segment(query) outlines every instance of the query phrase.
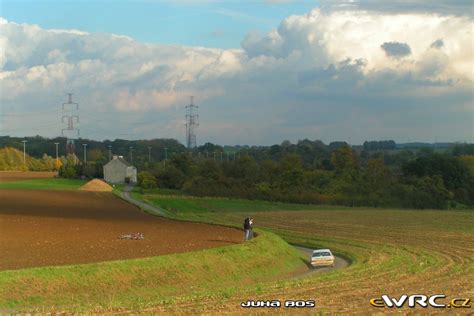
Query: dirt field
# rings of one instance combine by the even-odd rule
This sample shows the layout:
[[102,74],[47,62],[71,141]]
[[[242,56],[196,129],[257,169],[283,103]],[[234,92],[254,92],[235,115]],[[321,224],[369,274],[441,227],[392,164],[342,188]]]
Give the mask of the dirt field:
[[45,178],[51,178],[57,175],[57,172],[31,172],[11,171],[0,171],[0,182],[8,182],[22,180],[36,179]]
[[[0,270],[52,265],[60,265],[144,257],[191,251],[198,249],[241,243],[243,235],[239,230],[210,225],[174,221],[150,216],[110,193],[75,191],[0,190],[0,254]],[[145,240],[119,240],[121,234],[140,232],[144,234]]]

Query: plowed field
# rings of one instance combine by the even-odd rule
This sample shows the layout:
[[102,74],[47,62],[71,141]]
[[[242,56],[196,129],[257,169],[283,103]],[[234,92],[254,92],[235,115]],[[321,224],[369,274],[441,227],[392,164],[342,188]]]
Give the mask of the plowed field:
[[41,172],[32,172],[10,171],[0,171],[0,182],[9,182],[22,180],[39,179],[48,178],[52,178],[57,175],[57,172],[51,172],[47,171]]
[[[31,190],[16,190],[8,189],[0,192],[0,270],[53,265],[62,265],[146,257],[166,254],[183,252],[238,243],[242,241],[243,235],[239,230],[219,226],[175,221],[148,215],[132,205],[116,197],[111,193],[75,191]],[[119,236],[138,232],[143,233],[145,240],[120,240]]]

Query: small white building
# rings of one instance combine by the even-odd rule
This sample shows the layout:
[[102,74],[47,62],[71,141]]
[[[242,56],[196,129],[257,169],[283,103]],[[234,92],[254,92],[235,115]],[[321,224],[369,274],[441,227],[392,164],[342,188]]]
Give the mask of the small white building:
[[121,183],[125,183],[127,178],[132,182],[137,182],[137,169],[126,161],[122,156],[116,156],[114,155],[112,160],[106,164],[103,168],[104,176],[104,180],[109,183],[115,184]]

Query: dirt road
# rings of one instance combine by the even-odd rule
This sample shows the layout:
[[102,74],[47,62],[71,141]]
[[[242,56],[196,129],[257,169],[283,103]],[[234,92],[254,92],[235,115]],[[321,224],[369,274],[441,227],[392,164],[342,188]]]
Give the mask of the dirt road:
[[[310,261],[309,259],[314,249],[312,249],[296,245],[292,245],[297,249],[304,254],[305,258],[307,258],[306,266],[307,267],[294,272],[291,276],[297,278],[306,276],[307,274],[320,272],[327,272],[336,270],[344,268],[350,265],[350,262],[344,258],[335,255],[335,263],[334,267],[320,267],[314,268],[310,265]],[[165,216],[165,212],[161,209],[154,206],[141,201],[139,201],[131,197],[130,193],[133,188],[132,184],[125,187],[125,188],[121,196],[123,198],[131,203],[136,205],[141,208],[146,210],[151,213],[161,216]]]
[[314,268],[310,265],[310,261],[309,260],[311,256],[314,249],[312,249],[296,245],[293,245],[294,247],[304,254],[308,261],[307,262],[307,267],[308,267],[307,271],[303,271],[296,277],[302,277],[310,273],[316,273],[327,272],[336,270],[344,268],[350,265],[350,262],[344,258],[339,256],[335,256],[335,263],[334,267],[320,267]]
[[140,208],[152,214],[160,216],[166,216],[165,211],[159,208],[149,204],[140,201],[133,198],[130,194],[130,193],[133,189],[133,185],[127,185],[124,189],[121,195],[121,197],[130,203],[135,205]]

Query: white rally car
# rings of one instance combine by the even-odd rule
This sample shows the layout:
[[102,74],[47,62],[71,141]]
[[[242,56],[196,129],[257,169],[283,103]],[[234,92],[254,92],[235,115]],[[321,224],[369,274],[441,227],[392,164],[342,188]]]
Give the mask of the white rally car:
[[311,265],[314,267],[326,266],[330,266],[334,267],[335,259],[334,255],[332,253],[329,249],[318,249],[313,251],[311,258]]

